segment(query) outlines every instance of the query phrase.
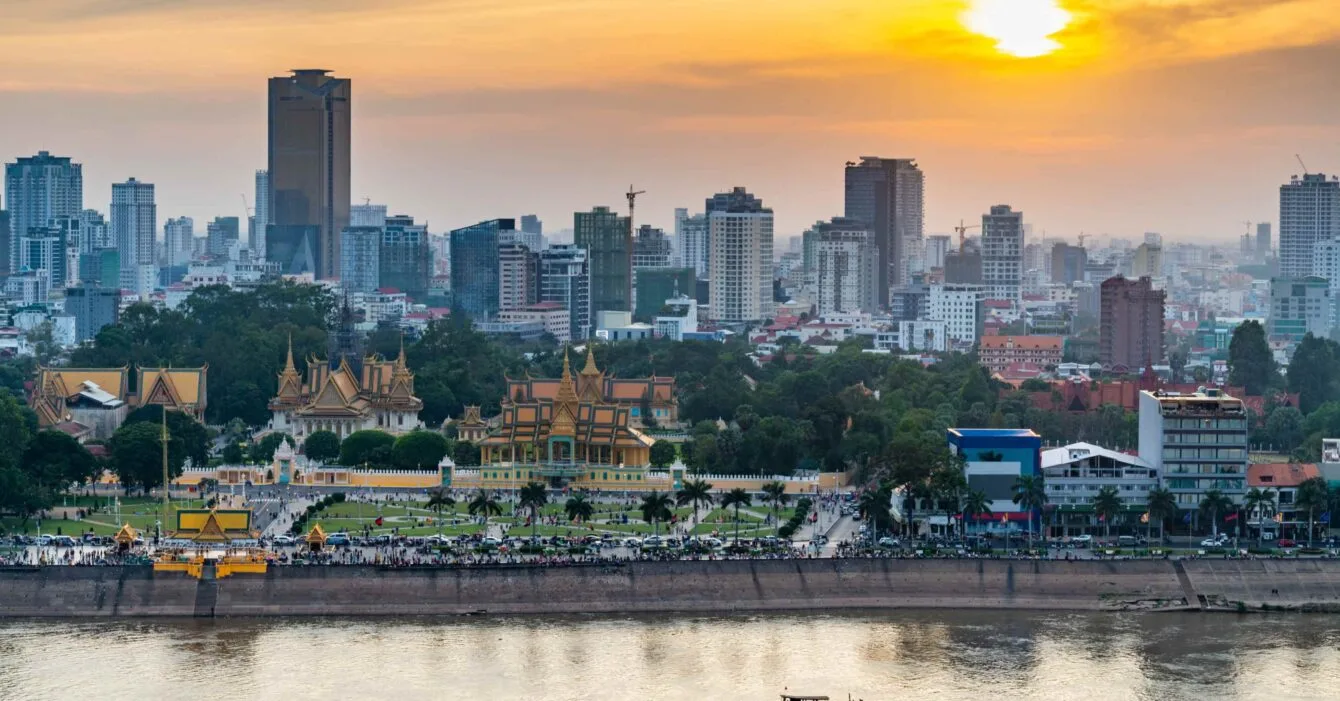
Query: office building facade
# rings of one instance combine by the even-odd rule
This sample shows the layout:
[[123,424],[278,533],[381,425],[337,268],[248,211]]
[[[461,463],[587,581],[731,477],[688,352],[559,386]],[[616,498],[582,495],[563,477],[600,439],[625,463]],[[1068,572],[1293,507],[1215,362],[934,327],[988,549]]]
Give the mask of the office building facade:
[[1162,363],[1164,356],[1164,312],[1166,292],[1154,288],[1148,276],[1133,281],[1120,276],[1103,281],[1100,287],[1100,331],[1099,348],[1100,362],[1107,367],[1121,366],[1137,371],[1149,366]]
[[743,188],[737,187],[729,193],[718,194],[708,202],[709,240],[711,244],[709,306],[711,321],[740,325],[770,319],[775,312],[772,287],[772,261],[774,217],[773,211]]
[[1145,391],[1140,392],[1138,427],[1138,455],[1143,461],[1157,470],[1165,488],[1172,492],[1180,510],[1196,512],[1202,499],[1210,490],[1217,490],[1239,505],[1245,492],[1248,460],[1248,417],[1244,402],[1215,389],[1188,395]]
[[515,219],[494,219],[459,229],[450,232],[450,251],[451,281],[454,302],[474,321],[489,321],[498,311],[499,291],[499,237],[509,235],[515,228]]
[[[538,278],[539,254],[522,243],[504,243],[499,246],[499,293],[498,308],[500,312],[521,309],[536,304],[538,300]],[[571,326],[566,321],[564,326]]]
[[209,255],[222,258],[230,257],[230,253],[240,241],[240,221],[238,217],[216,217],[213,221],[207,223],[206,251]]
[[404,214],[387,217],[382,234],[381,244],[378,256],[379,286],[383,288],[393,288],[405,293],[411,300],[420,301],[426,299],[432,275],[432,256],[427,225],[416,225],[413,218]]
[[8,271],[17,271],[19,260],[18,249],[19,241],[32,228],[48,227],[56,216],[76,216],[83,208],[82,164],[74,163],[70,157],[53,156],[48,152],[42,151],[34,156],[19,158],[5,166],[4,203],[9,213]]
[[995,205],[982,218],[981,250],[982,254],[982,284],[986,286],[988,298],[1020,302],[1022,290],[1024,239],[1023,213],[1014,210],[1008,205]]
[[1087,253],[1084,247],[1070,245],[1066,243],[1055,243],[1051,250],[1051,282],[1068,285],[1084,279],[1084,269],[1087,262]]
[[380,253],[382,241],[383,228],[374,226],[351,226],[342,231],[341,252],[341,266],[340,279],[343,290],[351,294],[376,292],[380,287]]
[[273,222],[267,228],[266,250],[270,260],[280,262],[282,272],[294,274],[308,272],[323,280],[338,275],[340,234],[350,219],[351,133],[351,80],[331,76],[327,70],[301,69],[288,76],[270,78],[268,85],[268,168],[269,191],[266,209]]
[[587,251],[591,282],[591,309],[593,315],[602,311],[632,311],[633,302],[632,257],[632,243],[629,219],[600,205],[589,212],[576,212],[574,219],[574,243]]
[[878,289],[878,258],[873,235],[863,222],[846,218],[835,218],[830,221],[819,223],[807,233],[811,238],[806,247],[813,247],[814,267],[813,276],[816,292],[815,304],[819,315],[841,312],[851,313],[858,312],[874,313],[879,310]]
[[591,323],[590,277],[587,252],[574,244],[552,246],[540,252],[538,262],[538,300],[542,303],[556,303],[567,309],[570,317],[569,329],[572,339],[589,339],[592,330]]
[[959,347],[970,347],[975,344],[982,333],[984,322],[984,311],[985,289],[982,285],[955,284],[946,283],[929,285],[926,319],[945,322],[947,335],[950,342]]
[[675,213],[675,239],[676,255],[680,266],[694,268],[697,279],[708,279],[710,261],[709,228],[706,214],[689,215],[687,208],[676,208]]
[[1325,278],[1318,276],[1309,276],[1302,278],[1273,278],[1270,282],[1270,313],[1268,321],[1268,334],[1271,339],[1295,343],[1300,342],[1306,334],[1310,333],[1320,338],[1329,338],[1334,325],[1335,314],[1331,283]]
[[153,184],[141,182],[132,177],[127,182],[112,184],[111,227],[120,261],[120,288],[144,295],[153,290],[157,281],[156,258],[155,254],[156,222],[155,188]]
[[919,249],[924,230],[924,175],[914,159],[895,159],[863,156],[859,163],[848,163],[845,172],[845,201],[844,216],[864,222],[873,235],[878,257],[877,280],[877,295],[880,306],[887,305],[890,288],[910,281],[910,250]]
[[66,292],[65,310],[75,318],[75,342],[80,343],[93,339],[104,327],[116,324],[118,320],[120,295],[119,290],[111,288],[105,288],[87,284],[69,288]]
[[164,230],[164,240],[165,264],[169,267],[186,266],[192,259],[194,236],[193,219],[189,217],[169,218],[165,223]]

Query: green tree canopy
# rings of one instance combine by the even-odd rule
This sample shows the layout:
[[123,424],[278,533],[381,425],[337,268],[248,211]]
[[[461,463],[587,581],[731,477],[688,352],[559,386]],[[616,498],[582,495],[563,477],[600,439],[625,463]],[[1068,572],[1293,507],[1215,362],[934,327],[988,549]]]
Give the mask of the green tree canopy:
[[348,466],[360,466],[366,463],[372,466],[383,466],[389,463],[393,447],[396,439],[391,434],[378,430],[360,430],[350,434],[340,445],[340,464]]
[[330,431],[321,430],[310,433],[304,443],[304,453],[309,460],[319,463],[328,463],[341,456],[341,442],[338,436]]
[[1229,384],[1244,387],[1247,394],[1251,396],[1260,396],[1268,389],[1279,385],[1278,371],[1268,344],[1264,327],[1258,321],[1250,320],[1241,324],[1236,328],[1230,341],[1229,352]]
[[282,443],[287,440],[293,442],[294,446],[298,445],[289,434],[279,431],[268,433],[253,446],[251,452],[254,462],[261,464],[271,464],[274,454]]
[[448,453],[451,447],[446,438],[436,431],[418,430],[400,436],[396,439],[392,449],[392,463],[400,469],[435,469],[438,464]]
[[54,492],[64,491],[69,485],[89,482],[98,475],[99,467],[97,461],[84,446],[68,434],[54,430],[39,431],[28,443],[22,459],[23,470],[40,486]]
[[654,442],[650,449],[650,460],[651,464],[657,467],[663,468],[673,464],[676,457],[676,449],[674,444],[668,441],[662,439]]
[[[124,486],[129,490],[138,487],[149,490],[163,485],[161,429],[153,424],[143,422],[122,426],[111,438],[109,445],[112,468]],[[168,474],[170,480],[180,475],[185,461],[185,450],[179,438],[170,438],[168,444]]]

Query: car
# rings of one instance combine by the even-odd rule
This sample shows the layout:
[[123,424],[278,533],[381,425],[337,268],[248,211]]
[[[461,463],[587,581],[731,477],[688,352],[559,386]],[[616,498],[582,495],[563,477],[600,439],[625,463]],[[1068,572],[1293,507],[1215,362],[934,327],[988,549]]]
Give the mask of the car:
[[1073,543],[1087,545],[1092,543],[1093,539],[1093,536],[1089,534],[1084,534],[1075,536],[1071,539]]
[[480,545],[487,548],[498,548],[502,543],[498,538],[490,537],[485,537],[480,541]]
[[653,535],[645,538],[642,542],[642,546],[646,548],[658,548],[665,545],[665,540],[661,537],[657,535]]
[[1296,540],[1292,539],[1286,538],[1282,538],[1277,541],[1278,546],[1282,548],[1292,548],[1297,546]]
[[891,548],[900,546],[900,541],[888,536],[879,539],[878,544],[881,547]]
[[294,545],[297,541],[292,535],[282,534],[275,537],[272,542],[275,545]]
[[634,537],[624,538],[623,543],[622,543],[624,547],[635,548],[640,548],[642,545],[642,541]]
[[[1200,545],[1203,547],[1222,547],[1228,542],[1228,538],[1225,536],[1212,536],[1201,541]],[[1282,546],[1283,541],[1281,541]]]
[[327,536],[326,544],[330,546],[348,546],[352,544],[352,541],[348,533],[344,532],[336,532]]

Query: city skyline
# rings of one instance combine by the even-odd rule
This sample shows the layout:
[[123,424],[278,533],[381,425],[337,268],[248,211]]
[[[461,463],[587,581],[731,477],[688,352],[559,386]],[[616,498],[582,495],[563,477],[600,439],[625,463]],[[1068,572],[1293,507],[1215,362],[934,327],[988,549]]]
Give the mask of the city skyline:
[[[1003,202],[1028,212],[1035,233],[1072,239],[1081,231],[1133,238],[1158,230],[1171,240],[1234,241],[1246,222],[1277,219],[1276,187],[1301,170],[1292,156],[1299,152],[1313,172],[1340,171],[1340,148],[1322,141],[1337,122],[1328,68],[1340,55],[1340,22],[1318,2],[1185,1],[1154,6],[1132,0],[1061,2],[1072,16],[1049,56],[1023,60],[996,50],[1003,41],[973,33],[960,15],[965,3],[916,1],[889,8],[842,0],[821,12],[791,0],[769,4],[769,12],[704,0],[681,3],[650,16],[624,0],[599,0],[567,11],[529,0],[502,7],[436,0],[398,0],[372,14],[349,4],[323,4],[323,32],[290,31],[312,3],[165,6],[59,2],[25,3],[11,9],[4,40],[32,61],[8,64],[0,89],[14,108],[0,144],[8,159],[46,149],[85,164],[87,204],[132,174],[156,184],[162,216],[245,216],[238,193],[250,193],[254,171],[265,167],[265,99],[260,80],[313,64],[359,81],[360,105],[354,110],[352,201],[381,201],[440,232],[499,217],[535,211],[556,231],[568,227],[574,212],[602,204],[617,208],[629,180],[649,191],[639,203],[639,222],[671,229],[674,209],[740,184],[776,205],[778,239],[799,235],[812,222],[842,215],[842,164],[865,155],[916,159],[926,173],[926,234],[943,233]],[[768,41],[726,42],[725,30],[735,19],[757,28]],[[622,34],[608,49],[590,51],[591,39],[614,30]],[[395,36],[404,49],[387,57],[377,36]],[[78,53],[50,50],[73,36],[85,39]],[[719,25],[685,29],[710,11]],[[100,119],[119,123],[114,140]],[[1231,80],[1236,90],[1226,95],[1215,87]],[[519,40],[535,50],[511,51]]]

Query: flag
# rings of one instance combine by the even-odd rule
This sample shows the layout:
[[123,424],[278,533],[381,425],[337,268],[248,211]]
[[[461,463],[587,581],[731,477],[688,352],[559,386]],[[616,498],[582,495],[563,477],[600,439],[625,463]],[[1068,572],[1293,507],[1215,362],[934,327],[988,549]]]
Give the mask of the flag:
[[1142,523],[1149,523],[1150,516],[1148,512],[1142,514],[1140,521]]
[[1238,512],[1233,512],[1225,516],[1224,521],[1226,522],[1233,521],[1237,520],[1238,516]]
[[379,516],[375,519],[374,524],[377,526],[382,526],[384,521],[383,522],[383,517]]
[[1099,514],[1097,519],[1099,523],[1105,522],[1105,514]]
[[1319,522],[1324,523],[1330,523],[1331,517],[1331,511],[1324,511],[1318,518]]
[[1281,523],[1284,521],[1284,516],[1282,512],[1275,514],[1274,520]]
[[1183,523],[1190,524],[1192,521],[1192,513],[1188,511],[1183,518]]
[[1003,514],[1002,513],[1000,522],[1003,524],[1007,524],[1008,522],[1008,514]]

